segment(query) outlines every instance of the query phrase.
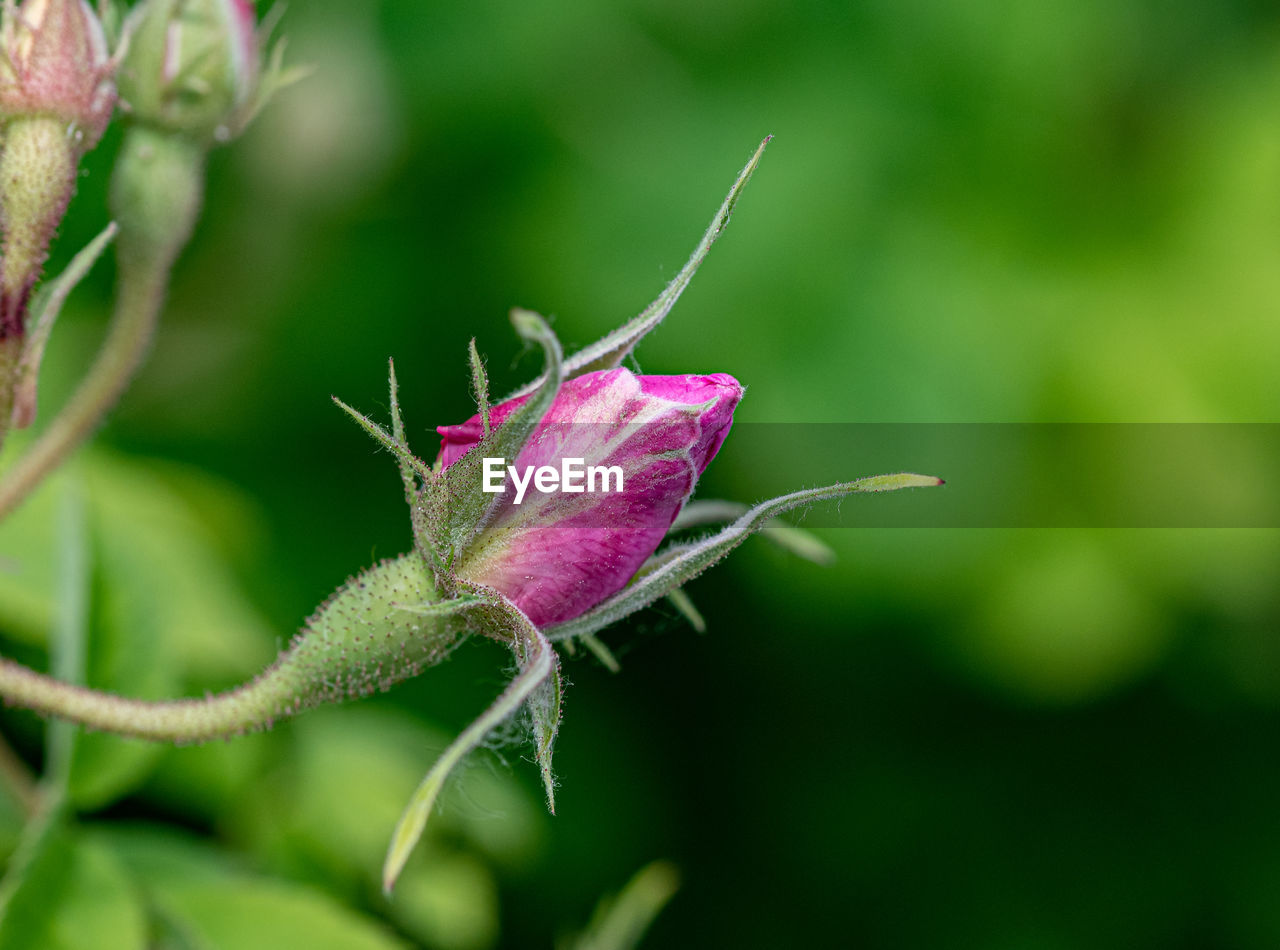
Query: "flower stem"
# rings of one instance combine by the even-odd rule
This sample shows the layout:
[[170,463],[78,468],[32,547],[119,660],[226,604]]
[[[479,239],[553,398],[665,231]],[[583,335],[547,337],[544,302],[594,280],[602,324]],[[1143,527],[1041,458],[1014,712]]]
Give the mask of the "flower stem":
[[17,463],[0,477],[0,519],[14,510],[35,487],[93,433],[106,413],[116,404],[147,352],[164,302],[172,266],[191,235],[203,195],[205,149],[200,144],[135,125],[127,132],[113,177],[111,198],[113,215],[120,225],[117,247],[118,278],[115,308],[111,326],[97,359],[71,399]]
[[272,666],[244,686],[206,698],[154,701],[131,699],[63,682],[8,660],[0,659],[0,694],[7,702],[103,731],[157,741],[198,742],[269,728],[277,721],[322,703],[342,701],[386,689],[438,662],[457,638],[459,629],[447,616],[472,605],[473,597],[437,603],[431,577],[420,557],[412,554],[377,565],[347,583],[319,610]]

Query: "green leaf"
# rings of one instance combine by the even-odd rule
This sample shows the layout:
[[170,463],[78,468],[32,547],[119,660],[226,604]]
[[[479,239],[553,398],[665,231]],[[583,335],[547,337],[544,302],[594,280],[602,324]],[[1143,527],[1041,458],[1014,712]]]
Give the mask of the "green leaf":
[[[442,752],[449,743],[449,735],[393,708],[365,705],[316,709],[292,726],[292,752],[273,783],[245,790],[235,804],[242,805],[249,838],[280,845],[299,864],[326,869],[339,879],[354,876],[378,884],[388,835],[421,777],[424,759]],[[464,840],[492,859],[512,866],[527,860],[539,844],[539,813],[534,802],[508,772],[481,767],[460,769],[445,796],[450,806],[430,824],[443,830],[448,841]],[[405,873],[410,877],[423,862],[414,861]],[[491,820],[494,813],[504,815],[503,821]]]
[[[91,685],[125,695],[161,699],[196,689],[222,688],[258,671],[271,659],[276,633],[247,602],[222,553],[215,549],[216,537],[175,488],[184,488],[183,473],[171,470],[163,483],[139,465],[98,455],[86,475],[94,511],[93,526],[98,565],[99,596],[93,616],[89,679]],[[98,808],[141,786],[164,752],[162,745],[97,733],[83,735],[73,771],[72,796],[78,808]],[[209,516],[217,519],[227,509],[210,505]],[[238,496],[230,495],[222,505],[233,504]]]
[[[51,721],[46,728],[45,774],[39,786],[38,807],[24,828],[0,887],[0,950],[7,947],[66,946],[48,926],[49,914],[42,914],[39,909],[57,905],[54,915],[63,915],[68,889],[78,883],[72,849],[68,846],[67,809],[68,788],[78,751],[79,728],[67,722]],[[82,486],[78,479],[63,474],[52,482],[58,498],[56,588],[58,600],[50,635],[50,672],[63,681],[77,685],[85,683],[91,563]]]
[[176,746],[162,744],[160,756],[141,791],[148,800],[161,804],[166,813],[209,824],[226,820],[229,809],[257,790],[263,776],[287,754],[286,732],[272,731],[242,736],[230,742],[213,742],[196,745]]
[[125,831],[99,832],[94,836],[109,846],[132,869],[147,898],[169,930],[181,934],[187,945],[214,950],[275,950],[298,947],[308,950],[390,950],[409,946],[377,922],[353,912],[320,891],[243,871],[230,858],[190,841],[171,829],[163,831]]
[[82,837],[60,823],[51,828],[40,861],[31,867],[21,890],[0,912],[0,950],[85,950],[143,950],[147,945],[146,922],[142,905],[123,865],[110,851]]
[[[340,893],[365,891],[379,882],[387,835],[420,777],[423,755],[447,747],[448,736],[395,709],[366,706],[319,710],[298,721],[292,731],[297,742],[286,773],[250,795],[248,817],[237,822],[257,851],[279,868],[306,868],[310,877],[319,873]],[[427,946],[479,950],[492,945],[499,921],[495,880],[484,859],[488,857],[514,867],[526,862],[538,845],[539,815],[534,802],[510,774],[478,762],[475,767],[459,769],[443,796],[449,805],[429,823],[427,833],[397,882],[395,896],[384,911],[399,927]]]
[[[658,326],[671,310],[707,256],[712,246],[727,226],[740,195],[757,167],[765,149],[771,140],[771,135],[761,143],[740,173],[704,235],[684,267],[649,306],[633,319],[595,343],[584,348],[565,361],[565,376],[569,378],[618,366],[646,334]],[[512,394],[509,398],[525,395],[542,383],[541,378]]]
[[497,942],[500,918],[497,885],[491,872],[472,855],[454,851],[434,852],[415,869],[415,873],[406,873],[397,884],[396,898],[391,904],[390,913],[399,925],[426,945],[439,950],[486,950]]
[[[57,526],[58,544],[58,603],[50,641],[50,674],[59,680],[76,685],[85,684],[89,633],[90,589],[92,557],[90,552],[83,485],[72,476],[58,479],[61,501]],[[46,734],[45,795],[61,800],[70,785],[77,749],[78,727],[70,723],[54,720],[49,723]]]
[[[177,466],[132,461],[104,452],[88,451],[76,463],[84,485],[94,563],[95,598],[89,617],[88,683],[97,687],[143,698],[167,698],[194,690],[223,688],[261,670],[273,655],[276,632],[247,600],[227,558],[254,546],[254,514],[238,493],[211,478]],[[0,525],[0,626],[8,637],[31,646],[46,646],[60,596],[55,575],[55,533],[48,527],[57,521],[58,485],[50,482]],[[81,737],[73,770],[72,795],[78,808],[100,807],[139,786],[162,753],[162,747],[91,732]]]
[[762,529],[771,519],[784,512],[820,501],[835,499],[854,494],[883,492],[915,487],[935,487],[943,484],[940,478],[909,473],[874,476],[822,488],[800,491],[757,505],[721,531],[701,540],[660,551],[652,560],[657,566],[646,564],[626,588],[581,616],[550,628],[545,632],[552,641],[591,634],[665,596],[725,556],[751,534]]

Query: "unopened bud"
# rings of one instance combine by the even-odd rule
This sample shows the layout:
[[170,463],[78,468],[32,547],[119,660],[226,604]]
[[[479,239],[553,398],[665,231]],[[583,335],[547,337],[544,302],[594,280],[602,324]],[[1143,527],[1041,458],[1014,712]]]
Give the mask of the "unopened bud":
[[129,21],[130,45],[119,75],[121,98],[134,120],[203,141],[226,141],[239,133],[251,117],[257,100],[261,74],[261,50],[253,8],[249,0],[146,0],[135,9]]
[[111,77],[113,66],[101,22],[84,0],[27,0],[17,8],[7,5],[0,33],[0,112],[6,121],[21,117],[52,118],[69,124],[69,137],[82,151],[94,146],[103,133],[115,104],[116,94]]

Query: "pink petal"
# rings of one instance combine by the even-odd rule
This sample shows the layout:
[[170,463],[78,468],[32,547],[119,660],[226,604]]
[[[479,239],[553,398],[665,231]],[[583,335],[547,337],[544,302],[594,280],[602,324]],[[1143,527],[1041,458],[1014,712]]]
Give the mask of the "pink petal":
[[[508,484],[485,531],[462,556],[459,575],[498,589],[523,609],[537,625],[549,625],[573,618],[622,588],[656,549],[705,468],[726,437],[742,388],[731,376],[636,376],[624,369],[612,369],[569,379],[514,464],[519,471],[548,464],[559,470],[562,458],[582,458],[586,466],[617,466],[623,470],[624,492],[540,493],[531,483],[521,505],[514,504],[515,490]],[[461,425],[442,427],[441,460],[446,468],[480,442],[481,424],[477,415]],[[499,425],[524,400],[519,398],[492,409],[492,425]]]

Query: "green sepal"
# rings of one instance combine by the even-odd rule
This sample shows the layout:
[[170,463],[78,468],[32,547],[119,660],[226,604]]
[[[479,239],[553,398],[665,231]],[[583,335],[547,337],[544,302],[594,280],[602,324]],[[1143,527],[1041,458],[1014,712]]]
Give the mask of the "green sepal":
[[693,578],[729,553],[751,534],[762,529],[769,520],[784,512],[816,502],[838,498],[853,494],[882,492],[914,487],[931,487],[941,485],[942,480],[932,476],[902,473],[893,475],[874,476],[822,488],[799,491],[759,504],[720,531],[703,539],[660,551],[643,566],[631,583],[617,594],[576,618],[548,628],[547,635],[553,641],[591,634],[618,620],[651,604]]
[[491,435],[490,420],[490,407],[488,391],[488,377],[481,357],[477,348],[475,338],[471,338],[469,345],[469,358],[472,376],[473,390],[482,424],[482,438],[487,438]]
[[[835,562],[836,556],[833,549],[811,532],[782,521],[775,520],[766,524],[760,531],[761,535],[789,552],[819,565],[828,566]],[[680,532],[698,526],[723,523],[735,520],[748,512],[751,506],[741,503],[715,500],[690,502],[677,516],[669,530],[669,534]]]
[[[437,589],[449,590],[448,566],[442,559],[431,538],[427,524],[427,514],[422,502],[423,489],[417,480],[420,475],[424,486],[434,479],[434,474],[428,466],[414,455],[409,448],[399,398],[398,383],[393,360],[389,360],[389,395],[392,426],[392,450],[396,456],[406,502],[409,506],[411,527],[415,548],[432,570]],[[364,421],[357,419],[363,426]]]
[[[500,696],[449,745],[433,765],[411,798],[396,826],[383,867],[383,888],[389,894],[423,832],[432,809],[447,778],[462,760],[485,740],[488,735],[538,694],[539,689],[548,679],[555,678],[554,711],[557,726],[559,713],[559,679],[554,647],[520,610],[495,592],[478,586],[461,585],[480,601],[474,609],[479,615],[476,626],[492,635],[501,631],[507,634],[520,660],[520,669]],[[546,770],[543,781],[550,781],[550,743],[555,740],[553,733],[545,748]],[[540,742],[539,758],[542,765],[544,752]]]
[[448,559],[460,557],[475,537],[481,532],[499,503],[501,496],[482,492],[483,457],[501,457],[514,461],[551,407],[563,381],[562,351],[559,342],[543,318],[532,311],[516,309],[511,312],[512,324],[521,338],[542,347],[545,365],[542,385],[496,429],[443,472],[441,476],[428,486],[426,502],[430,510],[428,519],[436,546],[445,550]]
[[[392,424],[392,450],[396,456],[405,493],[406,502],[413,506],[419,490],[414,474],[423,474],[423,478],[430,477],[430,470],[414,456],[408,446],[405,426],[399,400],[398,380],[395,371],[394,360],[389,360],[388,380],[390,409]],[[346,411],[351,412],[350,408],[340,403]],[[366,420],[356,419],[363,426]]]
[[[619,662],[609,648],[593,634],[585,634],[579,638],[581,642],[601,663],[611,673],[618,673],[621,669]],[[571,647],[574,641],[572,639],[564,641],[565,645]]]
[[[530,717],[536,758],[545,790],[548,810],[555,815],[554,780],[552,765],[554,744],[557,737],[562,715],[563,686],[558,655],[551,649],[552,667],[550,674],[533,690],[527,701]],[[513,648],[521,671],[539,659],[536,654],[530,657],[528,643],[522,639]]]
[[38,375],[44,352],[53,327],[68,296],[91,269],[119,231],[117,226],[113,221],[79,252],[58,277],[48,282],[36,294],[29,309],[33,327],[25,343],[17,370],[14,398],[14,426],[23,429],[34,420],[36,412]]
[[[565,377],[571,378],[595,371],[610,369],[621,364],[645,335],[658,326],[669,313],[707,256],[712,246],[726,228],[739,197],[758,165],[765,149],[771,140],[770,135],[760,145],[740,173],[699,243],[682,269],[646,309],[616,330],[565,360]],[[508,399],[525,395],[542,383],[540,378],[511,394]]]
[[706,633],[707,627],[705,619],[687,593],[681,588],[675,588],[666,595],[668,601],[689,623],[698,634]]

